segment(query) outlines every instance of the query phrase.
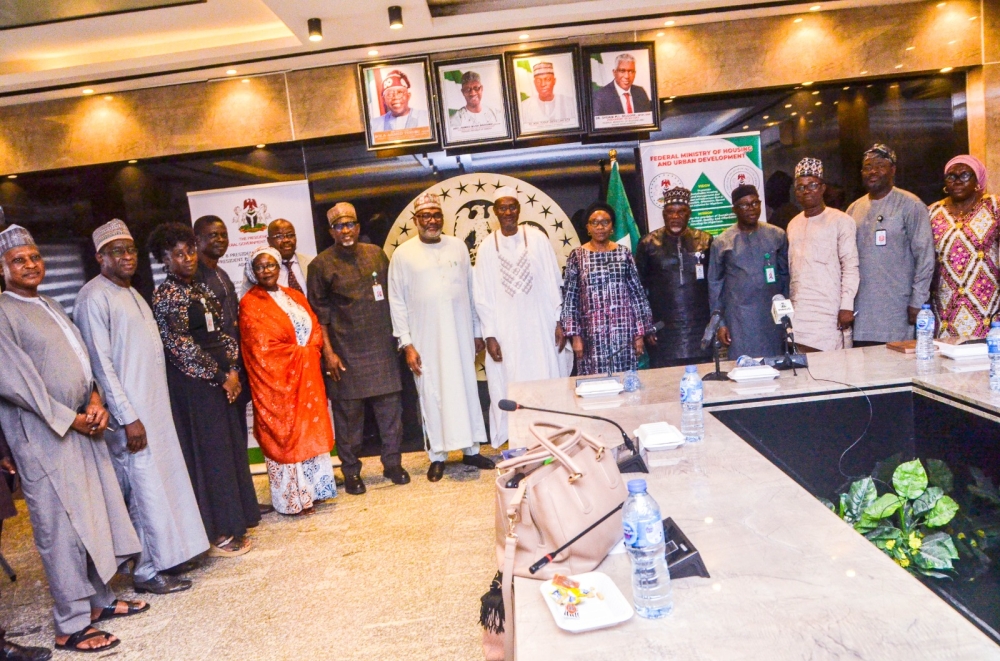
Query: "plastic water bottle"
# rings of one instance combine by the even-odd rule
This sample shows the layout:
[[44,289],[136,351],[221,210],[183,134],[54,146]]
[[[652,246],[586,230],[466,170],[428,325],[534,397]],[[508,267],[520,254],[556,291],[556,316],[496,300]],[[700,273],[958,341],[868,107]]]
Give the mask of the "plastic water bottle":
[[703,402],[703,385],[695,365],[685,367],[685,374],[680,383],[680,399],[682,408],[681,431],[687,443],[702,441],[704,435],[704,422],[702,406]]
[[917,361],[932,361],[934,356],[934,346],[933,342],[935,327],[935,320],[929,304],[924,304],[917,316],[916,325],[916,357]]
[[989,332],[987,336],[988,352],[990,361],[989,382],[991,391],[996,392],[1000,392],[1000,321],[993,321]]
[[647,485],[643,478],[628,481],[629,494],[622,511],[625,548],[631,557],[632,567],[633,601],[637,613],[642,617],[652,619],[662,618],[670,614],[673,608],[669,571],[666,561],[664,531],[659,508],[656,502],[647,492]]
[[623,376],[623,385],[624,391],[630,393],[638,391],[641,387],[641,382],[637,370],[627,370]]

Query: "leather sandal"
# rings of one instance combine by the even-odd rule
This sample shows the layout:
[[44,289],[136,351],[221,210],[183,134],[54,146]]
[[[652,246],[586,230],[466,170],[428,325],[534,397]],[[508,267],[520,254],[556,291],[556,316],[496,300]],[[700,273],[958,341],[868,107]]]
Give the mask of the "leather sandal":
[[245,539],[242,543],[237,543],[231,535],[219,544],[211,544],[208,552],[208,556],[213,557],[237,557],[245,554],[250,550],[251,546],[249,539]]
[[[135,605],[139,602],[120,600],[115,600],[111,606],[103,608],[98,618],[92,620],[92,624],[104,621],[126,617],[142,613],[150,609],[150,605],[147,601],[141,608]],[[123,603],[127,605],[127,610],[123,613],[116,612],[117,605]]]
[[116,639],[107,645],[93,648],[83,648],[79,647],[80,643],[96,638],[101,637],[108,639],[113,635],[97,629],[93,627],[87,627],[69,636],[66,642],[62,644],[56,643],[55,648],[64,650],[85,653],[98,653],[107,651],[115,647],[121,643],[120,639]]

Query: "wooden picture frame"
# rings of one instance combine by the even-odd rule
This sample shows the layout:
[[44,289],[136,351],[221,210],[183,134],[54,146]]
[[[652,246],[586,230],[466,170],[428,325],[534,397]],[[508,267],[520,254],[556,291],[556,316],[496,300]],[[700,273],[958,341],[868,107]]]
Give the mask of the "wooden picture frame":
[[579,83],[580,77],[579,48],[575,45],[527,51],[505,52],[511,114],[514,119],[515,137],[519,140],[534,138],[585,133],[586,127],[583,117],[583,107]]
[[655,65],[655,44],[651,42],[630,42],[625,43],[590,46],[583,48],[584,92],[588,133],[592,135],[617,135],[634,132],[643,133],[659,130],[660,118]]
[[421,145],[437,145],[439,141],[434,99],[430,76],[430,61],[426,56],[357,64],[360,101],[364,114],[366,142],[369,150],[393,149]]

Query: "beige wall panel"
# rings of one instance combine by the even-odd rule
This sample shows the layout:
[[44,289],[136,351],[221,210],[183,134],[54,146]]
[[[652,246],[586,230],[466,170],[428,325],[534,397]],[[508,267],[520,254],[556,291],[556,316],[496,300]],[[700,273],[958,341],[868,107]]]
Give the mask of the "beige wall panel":
[[296,139],[303,139],[359,133],[365,131],[359,105],[354,64],[288,72],[287,76],[290,104]]
[[983,59],[984,63],[995,63],[1000,62],[1000,0],[982,0],[983,18],[983,37],[984,47]]
[[[984,66],[982,70],[982,84],[985,100],[985,163],[990,172],[1000,172],[1000,64],[990,64]],[[995,182],[991,187],[991,192],[997,191]]]

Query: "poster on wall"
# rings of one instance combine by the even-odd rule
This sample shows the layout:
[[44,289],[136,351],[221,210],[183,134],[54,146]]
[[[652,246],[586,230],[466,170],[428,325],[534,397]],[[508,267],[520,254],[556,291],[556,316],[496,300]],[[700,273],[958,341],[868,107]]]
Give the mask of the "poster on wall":
[[358,70],[366,128],[367,145],[370,150],[436,143],[437,139],[436,124],[434,120],[429,72],[429,60],[425,58],[412,58],[372,64],[358,64]]
[[297,252],[310,255],[316,255],[316,242],[309,185],[305,180],[230,188],[188,192],[188,200],[192,223],[198,218],[205,215],[216,215],[225,222],[229,233],[229,248],[219,263],[237,286],[243,281],[245,262],[253,251],[267,242],[267,225],[274,220],[285,219],[296,228]]
[[617,133],[640,130],[653,130],[659,128],[658,101],[656,88],[655,61],[652,42],[594,46],[584,48],[585,79],[589,82],[587,86],[588,114],[592,133]]
[[650,230],[662,227],[663,193],[671,188],[682,187],[692,190],[690,226],[717,235],[737,221],[732,210],[731,192],[739,186],[747,183],[756,186],[763,205],[764,197],[760,136],[759,132],[743,133],[640,143],[640,160],[643,178],[647,218]]
[[440,112],[445,148],[466,144],[483,144],[509,140],[512,138],[508,119],[502,58],[497,56],[474,60],[458,60],[434,63],[439,93]]
[[508,77],[512,86],[511,95],[512,107],[516,108],[517,128],[517,137],[522,138],[555,134],[581,132],[583,128],[581,117],[578,90],[578,79],[577,50],[575,46],[519,53],[507,53]]

